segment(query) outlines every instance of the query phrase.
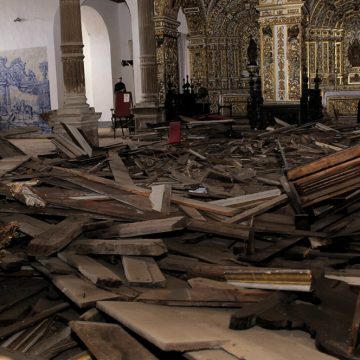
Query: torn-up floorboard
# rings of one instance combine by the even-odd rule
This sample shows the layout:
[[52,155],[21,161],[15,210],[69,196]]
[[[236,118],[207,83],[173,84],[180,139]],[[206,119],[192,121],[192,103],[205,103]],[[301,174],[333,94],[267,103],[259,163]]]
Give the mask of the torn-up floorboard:
[[76,127],[69,124],[63,123],[60,124],[63,126],[67,133],[78,146],[84,150],[89,157],[93,156],[92,155],[92,149],[91,147],[80,131]]
[[0,158],[4,159],[5,158],[16,157],[25,155],[24,152],[14,145],[8,141],[3,138],[0,138]]
[[121,326],[114,324],[101,323],[85,321],[71,321],[70,324],[71,329],[75,332],[88,348],[95,357],[99,360],[124,360],[128,359],[149,360],[154,360],[158,359],[142,345],[124,330]]
[[184,353],[184,355],[185,359],[192,360],[238,360],[239,358],[234,356],[231,354],[227,352],[222,349],[214,349],[212,350],[205,350],[193,351]]
[[252,217],[263,213],[277,206],[285,204],[288,200],[288,196],[286,194],[282,194],[270,200],[265,201],[259,205],[255,206],[255,207],[245,211],[232,217],[227,220],[224,221],[231,224],[238,222],[241,222],[248,219]]
[[226,341],[226,337],[219,333],[214,332],[205,324],[199,324],[196,320],[183,316],[182,312],[175,308],[158,305],[148,304],[144,304],[137,302],[131,303],[107,301],[105,302],[101,301],[96,304],[99,309],[115,319],[128,328],[145,338],[164,351],[179,351],[196,350],[206,348],[215,348],[219,347]]
[[149,199],[152,205],[153,210],[166,214],[170,214],[171,208],[171,185],[165,184],[163,185],[158,185],[152,186],[152,191],[150,195],[149,194]]
[[249,228],[250,227],[236,224],[230,224],[222,222],[206,221],[207,222],[196,220],[189,220],[187,224],[187,228],[191,230],[214,234],[232,238],[247,240],[249,236]]
[[187,288],[178,288],[169,290],[165,289],[159,290],[160,289],[146,291],[139,295],[136,300],[141,302],[172,306],[195,306],[218,307],[239,307],[244,306],[241,304],[248,303],[257,302],[263,298],[263,294],[259,297],[251,295],[244,295],[228,289],[202,288],[191,289]]
[[139,222],[135,222],[127,224],[117,224],[112,226],[105,230],[101,230],[86,234],[88,235],[86,236],[107,238],[122,237],[132,237],[169,232],[176,231],[184,229],[187,218],[180,216],[162,219],[158,219]]
[[150,257],[122,256],[122,263],[127,281],[129,285],[136,286],[165,287],[166,283],[166,280],[154,259]]
[[70,299],[80,308],[86,308],[91,307],[95,305],[97,301],[104,300],[116,299],[118,296],[115,294],[97,287],[90,282],[77,276],[73,275],[58,275],[53,278],[53,284]]
[[32,239],[28,245],[28,254],[34,256],[48,256],[57,252],[66,246],[74,239],[82,233],[82,226],[88,222],[88,218],[84,217],[69,217],[55,225],[48,230],[44,232]]
[[64,252],[58,253],[58,257],[68,264],[74,267],[86,278],[99,287],[119,287],[122,283],[120,278],[115,274],[95,259],[82,255],[78,255],[65,251]]
[[55,314],[64,310],[70,306],[69,303],[57,303],[57,304],[43,311],[28,317],[22,320],[7,326],[0,329],[0,339],[3,339],[30,326],[39,322]]
[[127,169],[118,153],[114,150],[109,150],[107,155],[109,162],[110,168],[114,178],[115,182],[119,184],[123,184],[134,185],[134,183]]
[[17,156],[8,157],[1,159],[0,160],[0,177],[4,176],[5,174],[14,170],[23,164],[30,159],[30,156],[19,155]]
[[93,239],[85,240],[76,240],[70,245],[69,250],[73,251],[78,254],[86,254],[109,255],[118,255],[141,256],[160,256],[167,252],[165,245],[161,239],[143,239],[131,238],[129,239],[123,238],[116,240]]
[[43,232],[49,230],[52,226],[52,225],[44,221],[38,219],[34,217],[28,216],[24,214],[18,213],[20,214],[16,214],[6,215],[2,217],[3,220],[11,222],[15,222],[20,225],[19,226],[19,230],[24,233],[33,237],[39,235]]

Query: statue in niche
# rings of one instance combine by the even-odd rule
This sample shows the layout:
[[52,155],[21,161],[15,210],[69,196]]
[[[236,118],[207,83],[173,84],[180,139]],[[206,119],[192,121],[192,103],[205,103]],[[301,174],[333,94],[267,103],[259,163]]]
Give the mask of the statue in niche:
[[249,65],[253,65],[257,66],[257,61],[256,63],[257,57],[257,51],[258,51],[256,42],[255,41],[250,34],[249,46],[248,44],[247,54],[248,56]]
[[294,26],[288,28],[288,40],[289,42],[296,41],[299,34],[300,29],[299,29],[298,25],[294,25]]
[[272,37],[272,28],[268,25],[266,26],[262,29],[262,31],[264,36]]
[[349,45],[348,52],[348,59],[352,67],[360,67],[360,41],[357,39],[356,39]]

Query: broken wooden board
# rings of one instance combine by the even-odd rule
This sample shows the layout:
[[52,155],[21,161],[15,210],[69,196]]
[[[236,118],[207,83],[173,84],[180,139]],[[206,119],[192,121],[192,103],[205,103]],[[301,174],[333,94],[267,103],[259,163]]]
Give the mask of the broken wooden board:
[[30,159],[30,158],[31,157],[27,156],[17,155],[19,156],[14,156],[1,159],[0,160],[0,177],[4,176],[5,174],[14,170]]
[[265,201],[259,205],[255,206],[255,207],[245,211],[230,218],[224,221],[231,224],[238,222],[241,222],[248,219],[252,217],[263,213],[279,205],[281,205],[287,202],[288,201],[288,197],[286,194],[282,194],[270,200]]
[[111,240],[96,239],[86,240],[77,240],[73,242],[69,248],[69,250],[73,251],[78,254],[118,255],[141,256],[160,256],[167,252],[165,245],[161,239],[142,239],[132,238],[128,239],[124,238],[125,239]]
[[16,214],[6,215],[2,217],[3,220],[11,222],[15,222],[20,225],[19,226],[19,230],[24,233],[33,237],[40,235],[43,232],[49,230],[52,226],[52,225],[46,222],[30,216],[28,216],[24,214],[18,213],[20,214]]
[[66,246],[74,239],[81,234],[83,225],[88,222],[88,218],[84,217],[69,217],[55,225],[48,230],[42,233],[30,241],[28,245],[28,255],[35,256],[48,256],[57,252]]
[[66,251],[57,254],[59,258],[75,268],[86,278],[99,287],[119,287],[122,282],[120,278],[106,267],[96,260],[87,256],[81,255],[77,255]]
[[171,208],[171,185],[167,184],[164,184],[160,185],[156,185],[152,186],[152,191],[150,195],[149,194],[149,199],[152,205],[152,209],[161,213],[168,214],[166,215],[170,214]]
[[133,359],[144,360],[156,360],[157,358],[151,353],[133,337],[126,332],[121,326],[115,324],[101,323],[85,321],[71,321],[70,324],[71,329],[76,333],[95,357],[99,360],[129,360]]
[[186,221],[186,217],[181,216],[162,219],[157,219],[139,222],[136,222],[124,224],[118,224],[111,226],[107,229],[93,232],[88,234],[88,237],[100,237],[104,239],[108,238],[121,237],[132,237],[176,231],[184,229]]
[[105,300],[116,299],[117,295],[108,291],[103,290],[98,288],[90,282],[74,275],[61,275],[53,277],[53,284],[70,299],[80,308],[85,308],[95,306],[96,302],[101,300]]
[[245,296],[243,294],[227,289],[203,288],[179,288],[170,290],[164,289],[148,290],[139,295],[136,299],[136,301],[155,304],[173,306],[194,306],[217,307],[229,307],[234,308],[243,306],[243,304],[257,302],[263,298],[249,295]]
[[250,227],[236,224],[230,224],[222,222],[208,221],[202,221],[190,219],[188,222],[186,227],[191,230],[197,231],[214,234],[227,237],[246,240],[249,238],[249,228]]
[[166,280],[154,259],[150,257],[122,256],[122,263],[124,270],[125,275],[129,285],[134,286],[143,286],[164,287],[166,284]]
[[281,190],[279,189],[275,189],[273,190],[269,190],[261,192],[243,195],[238,196],[225,199],[215,200],[210,202],[210,203],[225,206],[237,207],[245,204],[249,204],[274,198],[275,197],[281,195]]
[[[108,179],[93,175],[85,173],[81,171],[73,169],[55,167],[53,168],[64,173],[69,173],[98,183],[99,184],[108,185],[116,189],[120,189],[126,191],[136,194],[148,197],[150,195],[151,191],[147,189],[136,186],[124,184],[118,184]],[[171,201],[176,204],[191,207],[208,212],[226,216],[232,216],[237,212],[233,209],[226,207],[188,198],[183,197],[178,195],[172,194],[171,197]]]
[[69,303],[61,303],[53,306],[45,310],[28,317],[22,320],[0,329],[0,340],[29,327],[55,314],[64,310],[69,307]]
[[63,126],[67,133],[77,145],[81,147],[86,153],[90,158],[92,155],[92,149],[91,147],[86,140],[79,130],[74,126],[69,124],[63,123],[60,124]]
[[326,169],[330,167],[338,165],[346,161],[351,160],[360,156],[360,146],[355,146],[335,153],[304,165],[290,169],[288,170],[287,175],[288,180],[294,180],[299,178],[303,176],[307,176],[319,171]]
[[96,304],[99,309],[115,319],[125,326],[151,342],[164,351],[185,351],[219,347],[227,340],[221,333],[217,333],[204,324],[200,324],[188,317],[185,317],[181,310],[164,306],[148,304],[105,301],[101,301]]
[[134,185],[134,183],[132,179],[129,174],[128,169],[127,169],[118,153],[114,150],[110,150],[109,149],[107,158],[108,157],[110,168],[114,178],[115,182],[115,183],[122,184]]

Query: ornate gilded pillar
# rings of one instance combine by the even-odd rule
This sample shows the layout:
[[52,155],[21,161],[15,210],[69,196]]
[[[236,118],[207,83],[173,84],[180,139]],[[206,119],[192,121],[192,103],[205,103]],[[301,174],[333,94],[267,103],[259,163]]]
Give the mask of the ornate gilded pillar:
[[179,89],[179,84],[178,53],[178,44],[177,40],[179,35],[178,28],[180,24],[176,19],[168,16],[157,16],[154,18],[155,24],[156,56],[159,97],[159,104],[161,107],[164,103],[167,90],[167,84],[169,80],[175,87]]
[[301,88],[302,68],[305,54],[303,50],[304,42],[304,27],[302,23],[302,9],[304,4],[304,0],[260,0],[259,5],[257,8],[259,12],[261,61],[260,66],[263,83],[263,97],[265,103],[276,102],[282,103],[287,102],[299,102],[301,95]]
[[158,122],[160,116],[158,106],[158,94],[157,79],[156,56],[155,35],[154,22],[154,4],[153,0],[138,0],[139,41],[140,49],[140,61],[141,83],[141,99],[136,105],[134,111],[137,131],[145,128],[147,123],[154,123]]
[[84,60],[81,26],[80,0],[60,0],[61,47],[63,71],[64,93],[64,105],[51,116],[51,120],[54,126],[54,131],[62,132],[61,122],[69,124],[81,129],[84,133],[89,141],[94,145],[98,146],[98,128],[97,123],[102,113],[95,113],[94,109],[87,104],[85,94]]

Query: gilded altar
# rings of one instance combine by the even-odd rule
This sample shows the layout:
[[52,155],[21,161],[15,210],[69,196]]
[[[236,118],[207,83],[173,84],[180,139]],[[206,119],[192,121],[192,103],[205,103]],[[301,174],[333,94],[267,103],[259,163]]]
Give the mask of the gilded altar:
[[334,111],[340,116],[356,116],[358,107],[358,103],[360,100],[360,90],[356,91],[327,91],[323,97],[323,105],[326,109],[326,111],[330,116],[334,116]]

